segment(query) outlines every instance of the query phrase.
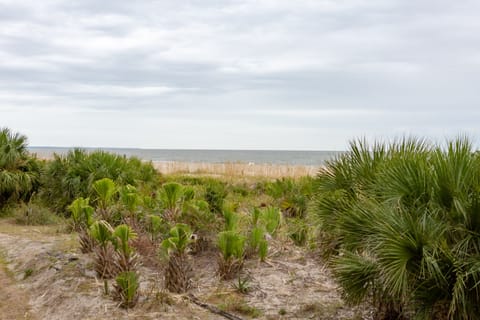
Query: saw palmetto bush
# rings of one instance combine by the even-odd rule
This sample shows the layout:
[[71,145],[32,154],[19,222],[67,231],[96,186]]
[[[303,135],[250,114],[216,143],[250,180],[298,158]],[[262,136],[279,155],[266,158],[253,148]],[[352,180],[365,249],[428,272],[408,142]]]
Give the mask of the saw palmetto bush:
[[325,171],[316,178],[316,197],[312,204],[309,217],[317,226],[320,244],[330,255],[330,264],[348,302],[355,304],[369,302],[376,307],[376,317],[380,319],[408,318],[427,319],[480,319],[480,158],[466,138],[459,138],[442,146],[430,145],[422,140],[406,139],[389,144],[377,143],[371,146],[362,141],[353,142],[349,152],[328,163]]
[[221,214],[224,208],[225,200],[228,194],[228,192],[224,183],[220,181],[213,179],[206,179],[205,182],[205,194],[204,196],[206,201],[207,201],[212,212],[216,214]]
[[64,155],[54,155],[54,159],[48,163],[46,172],[42,179],[43,185],[41,196],[49,206],[59,212],[64,212],[67,206],[77,197],[85,197],[95,198],[95,192],[93,189],[94,182],[104,178],[109,178],[114,181],[117,186],[121,186],[130,185],[144,189],[150,190],[156,186],[158,182],[158,174],[153,167],[151,163],[145,163],[134,157],[129,158],[99,150],[99,151],[88,152],[81,149],[75,149]]
[[218,246],[220,251],[220,255],[218,261],[218,268],[217,272],[220,278],[227,280],[236,277],[242,269],[244,264],[245,242],[245,237],[241,235],[238,231],[232,230],[224,231],[218,234]]
[[265,193],[272,197],[277,205],[281,208],[282,212],[285,217],[304,218],[306,214],[308,201],[310,200],[313,192],[313,178],[308,176],[297,179],[287,178],[276,179],[274,182],[267,182],[265,185]]
[[222,222],[217,215],[210,211],[208,203],[204,200],[195,198],[184,203],[182,214],[178,219],[180,223],[186,223],[192,228],[192,232],[197,236],[191,247],[191,253],[194,254],[205,251],[212,247],[216,236],[221,227]]
[[5,206],[8,202],[20,200],[29,201],[31,196],[37,191],[40,184],[41,165],[35,158],[29,155],[27,148],[27,140],[26,136],[13,132],[7,128],[0,128],[0,209]]
[[89,198],[77,198],[68,208],[71,213],[72,229],[78,232],[81,252],[83,253],[87,253],[92,251],[95,245],[95,239],[91,236],[90,232],[90,228],[94,221],[93,214],[94,216],[94,208],[89,205]]
[[136,224],[141,217],[140,215],[139,208],[142,202],[142,198],[137,189],[137,188],[131,185],[121,186],[118,190],[119,197],[122,208],[123,213],[122,214],[123,220],[127,221],[127,222],[132,224]]
[[118,209],[113,207],[118,193],[118,189],[114,181],[109,178],[104,178],[94,182],[92,186],[95,193],[96,213],[99,218],[106,221],[110,223],[115,223],[120,221],[121,217]]
[[169,291],[177,293],[184,293],[191,287],[192,267],[188,251],[189,246],[192,241],[192,233],[190,227],[185,224],[177,224],[170,230],[169,235],[162,243],[162,252],[168,260],[168,264],[165,273],[165,286]]
[[123,224],[116,227],[113,232],[111,240],[115,247],[114,262],[116,272],[122,272],[137,271],[139,264],[139,257],[131,245],[132,240],[136,239],[137,235],[132,229],[132,228],[125,224]]
[[105,279],[109,279],[115,276],[118,272],[115,263],[115,249],[112,242],[114,229],[112,227],[107,221],[100,220],[93,223],[90,228],[90,235],[95,240],[96,244],[93,250],[94,254],[94,269],[99,277]]
[[162,187],[159,194],[161,206],[163,210],[163,216],[165,220],[170,222],[175,221],[181,213],[184,200],[184,186],[178,183],[174,182],[166,182]]
[[265,230],[272,236],[274,236],[281,225],[282,221],[282,216],[281,212],[278,208],[274,207],[265,207],[267,208],[262,208],[260,211],[260,215],[259,219],[261,223],[265,226]]

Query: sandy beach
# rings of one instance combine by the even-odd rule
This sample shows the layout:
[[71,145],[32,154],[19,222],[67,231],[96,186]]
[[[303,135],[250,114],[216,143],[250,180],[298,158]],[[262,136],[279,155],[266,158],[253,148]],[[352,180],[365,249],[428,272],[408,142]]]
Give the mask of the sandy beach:
[[194,162],[160,161],[153,161],[152,164],[161,174],[173,174],[177,173],[188,174],[209,174],[225,176],[244,176],[253,177],[253,176],[278,178],[283,177],[289,177],[314,176],[322,169],[322,166],[304,165],[263,164],[247,163],[238,162],[234,163],[216,163]]

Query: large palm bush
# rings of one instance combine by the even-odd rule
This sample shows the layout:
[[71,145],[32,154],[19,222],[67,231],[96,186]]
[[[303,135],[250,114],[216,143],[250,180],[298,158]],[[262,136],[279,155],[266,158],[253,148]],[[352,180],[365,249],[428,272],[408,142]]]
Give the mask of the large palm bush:
[[29,155],[27,148],[27,137],[18,133],[13,133],[9,128],[2,128],[0,131],[0,208],[4,206],[8,201],[23,200],[28,201],[32,194],[38,189],[40,177],[40,165],[38,161]]
[[391,319],[416,317],[422,319],[480,319],[480,219],[480,158],[466,138],[459,138],[442,146],[432,146],[420,140],[405,139],[389,144],[377,143],[371,146],[362,141],[353,142],[349,152],[328,163],[325,171],[316,178],[316,196],[310,211],[310,218],[318,228],[321,245],[331,256],[330,263],[348,301],[352,303],[371,302],[377,309],[377,318]]
[[49,162],[44,179],[44,187],[42,190],[42,196],[51,207],[58,211],[63,212],[68,205],[77,197],[89,197],[93,199],[95,195],[93,187],[94,182],[104,178],[108,178],[114,181],[117,186],[131,185],[137,187],[148,190],[152,188],[157,184],[158,176],[151,163],[144,163],[139,159],[132,157],[128,158],[124,156],[117,155],[102,151],[96,151],[90,152],[80,149],[74,149],[66,155],[55,155],[53,161]]

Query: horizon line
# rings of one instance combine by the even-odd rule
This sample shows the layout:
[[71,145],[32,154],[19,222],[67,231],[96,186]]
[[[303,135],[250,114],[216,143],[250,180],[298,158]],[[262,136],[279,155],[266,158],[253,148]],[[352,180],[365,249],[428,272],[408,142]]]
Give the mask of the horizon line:
[[96,147],[74,146],[33,146],[31,145],[26,148],[41,148],[48,149],[46,148],[59,149],[103,149],[120,150],[124,149],[131,150],[162,150],[185,151],[274,151],[297,152],[345,152],[348,150],[332,150],[322,149],[324,150],[316,149],[235,149],[213,148],[209,149],[197,148],[166,148],[144,147]]

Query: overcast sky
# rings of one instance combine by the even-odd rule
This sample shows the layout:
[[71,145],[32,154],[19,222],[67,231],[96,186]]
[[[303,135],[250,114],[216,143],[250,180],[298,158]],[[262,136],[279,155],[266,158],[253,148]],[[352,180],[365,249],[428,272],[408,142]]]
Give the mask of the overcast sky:
[[260,0],[242,1],[212,0],[175,1],[61,0],[0,0],[0,125],[27,134],[32,146],[66,146],[170,148],[343,150],[354,137],[384,138],[412,135],[439,139],[465,133],[477,140],[480,135],[480,1],[332,0]]

